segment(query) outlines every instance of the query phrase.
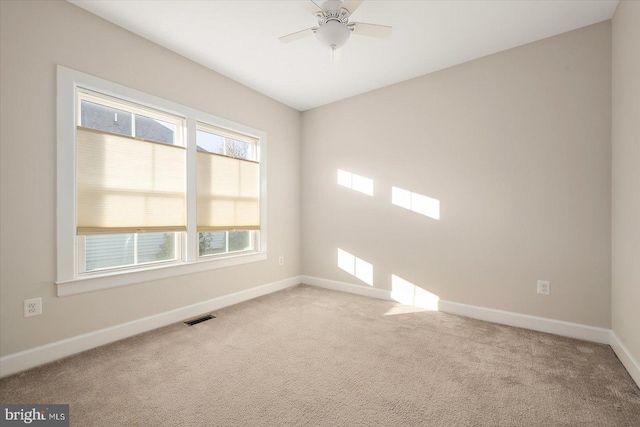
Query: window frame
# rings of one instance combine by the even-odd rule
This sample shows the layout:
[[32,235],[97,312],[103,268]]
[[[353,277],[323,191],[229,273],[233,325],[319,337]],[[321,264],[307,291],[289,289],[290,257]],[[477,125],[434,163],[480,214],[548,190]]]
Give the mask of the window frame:
[[[267,134],[263,131],[238,123],[134,89],[58,65],[57,74],[57,201],[56,213],[57,295],[64,296],[110,288],[259,261],[267,260]],[[76,120],[79,115],[78,90],[83,89],[171,115],[185,118],[185,128],[187,164],[187,197],[186,202],[187,230],[184,234],[182,262],[144,264],[136,267],[118,268],[92,273],[79,273],[78,246],[76,240],[75,182],[76,160]],[[215,256],[198,257],[198,238],[196,226],[196,129],[200,122],[258,139],[258,159],[260,166],[260,234],[255,251],[223,254]]]

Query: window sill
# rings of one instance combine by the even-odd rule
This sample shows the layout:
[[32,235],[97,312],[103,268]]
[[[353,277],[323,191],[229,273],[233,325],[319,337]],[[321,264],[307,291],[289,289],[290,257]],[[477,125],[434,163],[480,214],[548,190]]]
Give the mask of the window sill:
[[196,262],[154,266],[132,271],[97,274],[74,279],[56,282],[57,288],[57,296],[62,297],[96,291],[167,278],[238,265],[267,260],[267,252],[258,252],[241,255],[235,255],[223,258],[201,259]]

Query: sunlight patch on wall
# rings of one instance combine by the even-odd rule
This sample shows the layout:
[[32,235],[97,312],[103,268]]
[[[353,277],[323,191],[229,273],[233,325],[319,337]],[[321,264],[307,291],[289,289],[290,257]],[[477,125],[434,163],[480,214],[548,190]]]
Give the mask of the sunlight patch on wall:
[[406,190],[396,187],[392,187],[392,202],[393,204],[437,220],[440,220],[440,201],[436,199]]
[[374,183],[372,179],[368,178],[346,171],[338,169],[337,174],[337,183],[342,186],[368,195],[373,196],[374,189],[373,187]]
[[423,289],[400,277],[392,274],[392,287],[391,298],[396,301],[404,304],[422,308],[433,311],[438,311],[439,307],[439,297],[436,295]]
[[339,248],[338,249],[338,267],[369,285],[373,287],[373,265]]

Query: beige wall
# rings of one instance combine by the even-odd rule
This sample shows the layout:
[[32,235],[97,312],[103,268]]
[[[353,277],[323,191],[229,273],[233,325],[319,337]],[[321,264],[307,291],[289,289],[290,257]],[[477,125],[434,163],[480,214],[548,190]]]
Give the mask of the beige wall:
[[[5,355],[66,338],[300,274],[299,161],[300,113],[63,1],[21,2],[2,2],[0,11],[1,113],[1,174],[0,355]],[[268,202],[269,254],[268,261],[63,298],[55,297],[55,275],[56,63],[265,131],[268,135]],[[23,299],[43,296],[43,315],[26,319],[22,315]],[[285,255],[285,266],[278,266],[278,255]]]
[[[374,287],[389,290],[392,273],[447,300],[602,327],[610,328],[610,250],[611,28],[607,21],[308,111],[303,113],[302,162],[303,274],[368,286],[337,267],[336,254],[338,247],[374,265]],[[392,185],[441,200],[441,219],[437,221],[390,204]],[[375,195],[371,197],[336,185],[337,168],[374,179]],[[551,281],[551,296],[536,294],[537,279]]]
[[620,1],[613,18],[612,37],[613,86],[612,94],[612,328],[615,334],[631,352],[636,361],[640,361],[640,105],[640,1]]
[[[303,113],[300,113],[65,2],[0,2],[0,86],[1,92],[0,175],[0,356],[300,274],[363,284],[335,266],[338,247],[373,264],[375,288],[390,289],[390,274],[401,276],[447,300],[603,327],[611,327],[611,23],[605,22],[477,60]],[[269,138],[269,257],[268,261],[63,298],[55,297],[55,69],[56,63],[266,131]],[[633,327],[638,324],[638,241],[638,162],[638,122],[627,118],[638,109],[638,52],[632,48],[638,29],[638,5],[622,2],[614,18],[613,329],[636,356],[640,357],[640,343]],[[392,186],[396,186],[441,200],[441,219],[436,221],[390,204]],[[335,185],[338,168],[375,179],[373,198]],[[27,319],[22,317],[22,300],[43,296],[44,315]],[[551,280],[550,297],[535,294],[537,279]],[[278,267],[277,256],[285,255],[286,265]]]

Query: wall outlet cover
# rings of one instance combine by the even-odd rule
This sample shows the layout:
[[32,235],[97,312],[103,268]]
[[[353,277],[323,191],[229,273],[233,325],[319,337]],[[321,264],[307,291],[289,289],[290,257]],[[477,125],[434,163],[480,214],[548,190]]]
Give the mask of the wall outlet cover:
[[550,282],[548,281],[538,280],[537,283],[537,293],[540,294],[546,295],[550,295]]
[[30,317],[40,315],[42,314],[42,297],[24,300],[24,317]]

